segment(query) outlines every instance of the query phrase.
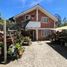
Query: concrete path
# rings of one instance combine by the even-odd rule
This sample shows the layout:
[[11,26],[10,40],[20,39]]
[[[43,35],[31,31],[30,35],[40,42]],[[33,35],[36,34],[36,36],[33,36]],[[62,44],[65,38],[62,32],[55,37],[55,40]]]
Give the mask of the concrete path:
[[67,67],[67,59],[66,59],[63,57],[53,49],[47,44],[46,43],[45,41],[41,41],[39,42],[33,42],[31,46],[24,47],[26,48],[26,49],[21,59],[17,60],[13,61],[15,62],[10,62],[9,64],[5,65],[0,65],[0,67]]

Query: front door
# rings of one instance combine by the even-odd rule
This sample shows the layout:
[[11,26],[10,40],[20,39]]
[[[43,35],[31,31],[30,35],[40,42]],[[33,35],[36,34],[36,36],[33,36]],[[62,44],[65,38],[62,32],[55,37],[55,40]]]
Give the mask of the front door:
[[30,36],[33,41],[37,40],[36,39],[36,31],[35,30],[31,30],[30,32]]

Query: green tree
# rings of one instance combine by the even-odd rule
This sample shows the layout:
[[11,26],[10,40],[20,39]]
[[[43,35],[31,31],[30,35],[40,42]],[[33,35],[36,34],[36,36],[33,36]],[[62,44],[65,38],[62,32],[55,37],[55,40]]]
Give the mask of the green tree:
[[65,17],[64,16],[63,22],[63,26],[67,25],[67,18]]
[[17,41],[21,40],[21,30],[22,28],[25,32],[26,29],[26,26],[29,22],[31,20],[26,20],[23,22],[19,22],[15,20],[17,19],[13,19],[13,17],[9,19],[8,22],[8,28],[11,30],[16,30],[17,40]]
[[3,30],[4,21],[2,17],[1,16],[1,12],[0,15],[0,30]]
[[4,21],[0,15],[0,25],[3,25],[4,23]]
[[55,16],[58,20],[57,25],[58,27],[62,25],[61,20],[62,22],[61,16],[59,14],[55,14]]

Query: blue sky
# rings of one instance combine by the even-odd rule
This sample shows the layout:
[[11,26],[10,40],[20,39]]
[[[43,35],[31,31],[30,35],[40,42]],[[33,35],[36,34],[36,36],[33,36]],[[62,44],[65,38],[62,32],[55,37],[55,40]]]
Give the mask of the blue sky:
[[20,13],[26,10],[39,3],[42,7],[54,15],[55,14],[57,14],[55,13],[59,14],[62,18],[67,17],[67,0],[0,0],[0,12],[2,17],[6,19],[7,19]]

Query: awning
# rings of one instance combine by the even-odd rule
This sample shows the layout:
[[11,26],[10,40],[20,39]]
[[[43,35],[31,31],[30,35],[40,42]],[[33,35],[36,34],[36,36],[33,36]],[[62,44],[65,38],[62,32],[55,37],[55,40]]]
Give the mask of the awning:
[[58,30],[56,31],[60,30],[67,30],[67,26],[62,26],[64,27],[59,27],[54,30]]
[[55,28],[43,28],[31,27],[27,28],[29,27],[25,28],[29,30],[35,29],[34,30],[38,29],[39,30],[46,30],[44,29],[51,30],[55,30]]

